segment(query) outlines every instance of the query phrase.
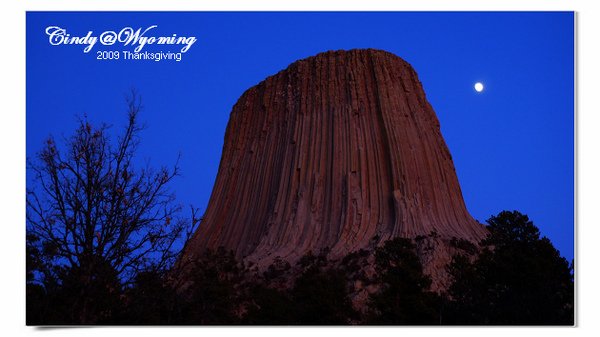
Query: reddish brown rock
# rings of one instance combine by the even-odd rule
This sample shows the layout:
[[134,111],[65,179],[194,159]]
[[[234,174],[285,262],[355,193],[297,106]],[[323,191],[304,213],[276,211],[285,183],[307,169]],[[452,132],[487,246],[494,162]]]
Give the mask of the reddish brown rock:
[[187,247],[184,258],[191,259],[205,249],[223,246],[234,250],[238,257],[254,262],[263,269],[278,256],[292,263],[308,251],[318,251],[327,247],[333,260],[355,250],[369,247],[374,237],[377,244],[394,237],[418,238],[436,232],[438,237],[425,239],[418,247],[427,272],[434,276],[434,287],[442,281],[443,267],[455,249],[448,244],[453,237],[475,242],[485,235],[486,229],[471,217],[465,206],[450,153],[441,134],[438,120],[412,67],[402,59],[388,52],[371,49],[327,52],[297,62],[246,91],[233,108],[227,128],[218,176],[202,223]]

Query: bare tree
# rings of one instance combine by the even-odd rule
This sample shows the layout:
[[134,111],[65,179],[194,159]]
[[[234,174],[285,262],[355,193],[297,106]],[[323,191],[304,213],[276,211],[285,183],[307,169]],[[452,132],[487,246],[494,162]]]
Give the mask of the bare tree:
[[122,287],[128,285],[140,271],[166,270],[172,265],[178,254],[178,240],[189,236],[197,221],[187,221],[178,215],[181,209],[168,187],[169,183],[179,174],[178,160],[172,168],[163,167],[155,171],[147,163],[140,168],[136,167],[135,153],[139,143],[139,133],[143,129],[137,121],[142,105],[134,90],[127,100],[128,113],[126,127],[115,142],[111,142],[107,124],[95,128],[84,118],[79,121],[79,125],[72,137],[64,139],[65,146],[61,149],[51,136],[35,160],[29,160],[28,167],[32,173],[32,183],[27,191],[27,231],[47,257],[46,263],[60,270],[77,270],[77,281],[85,285],[109,269]]

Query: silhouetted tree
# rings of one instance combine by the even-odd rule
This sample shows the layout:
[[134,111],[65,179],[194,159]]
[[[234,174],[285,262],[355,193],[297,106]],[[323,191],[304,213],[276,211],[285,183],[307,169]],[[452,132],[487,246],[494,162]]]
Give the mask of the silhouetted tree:
[[178,323],[185,324],[218,325],[225,324],[239,324],[241,315],[240,311],[244,298],[244,274],[246,270],[243,264],[237,261],[232,251],[228,251],[220,247],[215,251],[209,249],[198,259],[193,261],[184,278],[189,281],[189,285],[181,290],[184,296],[184,304],[181,311],[182,315]]
[[[358,314],[353,308],[349,297],[348,280],[344,271],[328,261],[326,249],[316,256],[310,251],[302,257],[293,269],[285,260],[276,259],[264,274],[264,278],[253,284],[247,313],[244,318],[244,323],[250,324],[273,325],[343,325],[358,320]],[[295,276],[295,280],[291,287],[284,282],[280,282],[280,278],[290,278]]]
[[408,324],[412,325],[439,324],[439,314],[437,309],[439,305],[440,299],[437,294],[427,291],[432,281],[429,277],[423,274],[422,266],[416,254],[416,247],[409,239],[397,238],[385,242],[383,246],[377,248],[375,252],[375,268],[378,276],[375,281],[381,289],[370,296],[369,307],[368,324]]
[[464,256],[456,256],[448,269],[454,280],[449,292],[451,296],[453,309],[447,323],[466,324],[484,324],[569,325],[573,324],[574,293],[572,269],[567,261],[563,258],[546,237],[541,238],[538,228],[524,215],[516,211],[511,212],[505,211],[488,219],[489,236],[482,242],[483,249],[476,261],[472,262]]
[[126,324],[158,325],[167,324],[176,324],[181,323],[185,307],[185,302],[182,294],[168,280],[167,274],[162,273],[155,271],[142,272],[137,275],[133,284],[130,288],[126,289],[123,296],[124,298],[123,310],[120,316],[116,317],[115,323]]
[[36,280],[43,276],[35,274],[40,274],[45,268],[42,252],[38,246],[39,240],[34,234],[27,234],[26,241],[26,310],[27,319],[30,324],[41,324],[46,309],[45,305],[46,290],[41,282]]
[[293,302],[293,308],[294,324],[325,325],[337,325],[348,324],[359,317],[354,310],[350,299],[346,276],[341,269],[330,266],[327,259],[327,249],[318,255],[314,255],[310,252],[302,257],[297,264],[304,270],[295,281],[294,285],[290,292],[290,296]]
[[244,324],[259,325],[291,325],[297,323],[296,314],[296,303],[293,302],[290,294],[287,289],[277,289],[269,287],[261,283],[252,283],[250,290],[250,301],[247,312],[244,316],[243,321]]
[[68,311],[73,313],[70,318],[61,319],[60,323],[99,323],[111,312],[113,294],[117,295],[123,286],[129,285],[139,272],[165,270],[171,266],[178,252],[175,246],[190,224],[179,217],[180,206],[174,203],[174,195],[166,188],[179,171],[178,166],[156,170],[148,166],[137,168],[134,159],[142,128],[137,121],[142,103],[133,91],[127,102],[127,125],[115,143],[110,140],[107,124],[95,128],[84,117],[72,137],[65,139],[63,148],[50,136],[36,159],[28,161],[33,183],[27,190],[27,218],[28,250],[37,252],[38,260],[32,260],[30,266],[37,265],[36,275],[48,292],[53,287],[60,287],[61,298]]

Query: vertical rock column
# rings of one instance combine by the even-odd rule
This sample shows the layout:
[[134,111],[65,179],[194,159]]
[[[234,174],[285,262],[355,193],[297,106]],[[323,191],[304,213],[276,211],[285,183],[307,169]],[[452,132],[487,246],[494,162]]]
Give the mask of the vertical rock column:
[[228,123],[218,175],[203,221],[188,246],[184,256],[191,259],[205,249],[223,246],[234,251],[239,258],[246,258],[264,267],[278,256],[292,263],[308,251],[329,248],[334,258],[368,246],[374,237],[378,243],[397,236],[410,238],[435,232],[442,238],[458,238],[476,242],[485,235],[485,228],[473,219],[466,209],[450,153],[441,134],[438,120],[426,97],[416,73],[408,63],[388,52],[369,49],[327,52],[297,62],[246,91],[234,106]]

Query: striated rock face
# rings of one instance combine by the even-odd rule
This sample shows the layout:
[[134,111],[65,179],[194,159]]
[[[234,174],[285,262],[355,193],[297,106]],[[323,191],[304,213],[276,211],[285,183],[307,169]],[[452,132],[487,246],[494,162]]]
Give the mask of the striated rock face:
[[394,237],[422,238],[419,250],[426,269],[436,279],[439,267],[449,260],[453,248],[447,243],[454,238],[475,242],[485,237],[486,229],[471,217],[465,206],[450,153],[441,134],[438,120],[412,67],[400,58],[388,52],[370,49],[326,52],[297,62],[246,91],[233,108],[227,128],[218,176],[202,223],[187,247],[184,258],[192,259],[206,248],[226,247],[234,250],[238,257],[251,261],[263,268],[279,257],[292,263],[310,250],[330,249],[330,258],[338,258],[358,249],[368,248]]

